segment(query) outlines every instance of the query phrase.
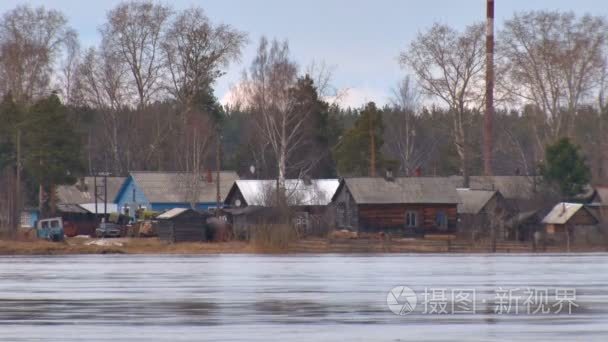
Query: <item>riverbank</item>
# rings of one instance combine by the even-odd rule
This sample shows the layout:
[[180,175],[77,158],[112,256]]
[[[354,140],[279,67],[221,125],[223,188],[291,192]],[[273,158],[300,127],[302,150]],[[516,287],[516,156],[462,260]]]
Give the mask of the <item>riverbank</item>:
[[[202,243],[183,243],[171,244],[163,242],[155,238],[144,238],[93,239],[91,238],[77,237],[68,239],[64,242],[57,243],[39,240],[22,241],[0,240],[0,255],[59,255],[82,254],[235,254],[312,253],[318,254],[329,253],[349,254],[354,253],[474,253],[554,253],[567,252],[565,246],[550,246],[535,249],[531,244],[518,242],[498,242],[495,247],[486,242],[473,243],[468,241],[453,240],[449,241],[422,239],[394,239],[390,240],[368,239],[344,239],[314,238],[301,240],[290,244],[286,249],[276,250],[263,249],[249,243],[241,241]],[[607,252],[607,247],[572,246],[570,252]]]

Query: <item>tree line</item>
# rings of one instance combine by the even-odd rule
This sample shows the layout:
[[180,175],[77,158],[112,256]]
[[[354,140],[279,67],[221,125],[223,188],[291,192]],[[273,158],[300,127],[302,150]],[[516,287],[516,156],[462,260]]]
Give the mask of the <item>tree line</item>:
[[[242,177],[259,179],[305,177],[370,176],[391,169],[395,175],[468,175],[481,173],[485,54],[483,24],[473,24],[461,30],[439,23],[422,30],[412,42],[405,42],[398,60],[404,71],[403,80],[394,86],[390,103],[381,105],[371,102],[359,108],[346,108],[331,100],[341,95],[332,85],[332,68],[320,63],[301,67],[290,53],[288,41],[259,37],[256,54],[233,91],[229,105],[220,105],[213,88],[229,67],[241,61],[243,48],[255,38],[233,26],[211,21],[200,7],[177,10],[168,5],[149,1],[126,1],[107,11],[105,23],[99,28],[100,42],[96,47],[81,47],[77,34],[60,11],[41,7],[17,6],[0,17],[0,93],[3,99],[0,109],[0,205],[2,224],[7,224],[15,207],[38,203],[41,197],[51,205],[55,186],[74,182],[77,177],[101,171],[124,176],[131,170],[154,170],[201,172],[217,169],[216,152],[221,150],[221,168],[237,170]],[[506,20],[497,34],[496,57],[496,106],[492,168],[498,175],[538,175],[547,147],[565,136],[579,145],[592,171],[593,182],[606,182],[607,143],[604,132],[607,117],[606,18],[592,15],[577,16],[569,12],[535,11],[518,13]],[[15,198],[16,177],[19,173],[21,194]]]

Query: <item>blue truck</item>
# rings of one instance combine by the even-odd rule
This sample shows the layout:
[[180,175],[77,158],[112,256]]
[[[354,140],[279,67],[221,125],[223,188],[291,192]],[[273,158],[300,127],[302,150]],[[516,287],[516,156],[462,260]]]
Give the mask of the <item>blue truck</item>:
[[38,238],[56,242],[64,241],[64,233],[63,222],[61,217],[57,217],[55,218],[51,218],[39,220],[37,223],[36,229]]

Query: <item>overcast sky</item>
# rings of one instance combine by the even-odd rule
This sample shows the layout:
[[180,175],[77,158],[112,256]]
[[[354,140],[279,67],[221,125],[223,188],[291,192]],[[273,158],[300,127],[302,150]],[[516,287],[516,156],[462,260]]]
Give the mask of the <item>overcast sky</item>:
[[[397,57],[418,32],[438,21],[459,28],[485,19],[485,0],[243,0],[171,0],[163,3],[170,3],[176,9],[186,8],[194,5],[202,7],[213,22],[229,24],[248,33],[250,41],[244,52],[241,62],[230,67],[228,74],[221,78],[216,87],[216,94],[220,99],[224,98],[232,85],[240,80],[243,69],[250,64],[260,36],[265,35],[271,38],[288,39],[293,57],[303,68],[313,60],[320,61],[335,67],[333,86],[342,89],[350,89],[344,105],[358,106],[364,102],[372,100],[382,104],[387,102],[392,88],[406,73],[398,64]],[[98,27],[104,23],[106,11],[117,4],[120,0],[0,0],[0,13],[20,4],[42,5],[60,10],[68,17],[70,25],[78,31],[82,45],[86,47],[97,44],[99,40]],[[498,30],[503,21],[517,11],[538,9],[571,10],[578,14],[591,13],[598,15],[608,15],[608,3],[604,0],[496,0],[496,20]]]

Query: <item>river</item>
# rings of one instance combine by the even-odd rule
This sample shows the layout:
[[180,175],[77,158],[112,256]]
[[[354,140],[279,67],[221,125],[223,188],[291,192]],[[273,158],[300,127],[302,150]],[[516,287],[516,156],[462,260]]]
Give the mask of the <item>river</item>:
[[[403,255],[300,255],[278,256],[247,255],[187,256],[154,255],[28,256],[0,257],[0,341],[331,341],[564,341],[606,341],[608,337],[608,254],[502,255],[472,255],[407,254]],[[413,302],[401,285],[415,293]]]

